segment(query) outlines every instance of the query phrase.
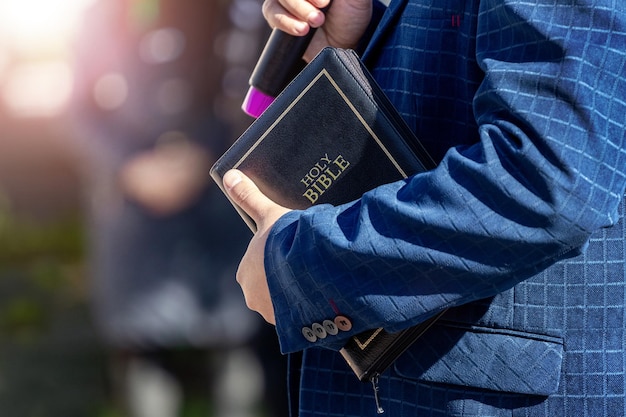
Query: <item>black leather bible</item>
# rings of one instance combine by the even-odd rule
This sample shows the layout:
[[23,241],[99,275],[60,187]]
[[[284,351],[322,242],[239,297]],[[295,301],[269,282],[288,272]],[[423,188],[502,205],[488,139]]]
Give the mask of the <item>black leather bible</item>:
[[[359,198],[365,192],[379,185],[396,181],[436,166],[433,161],[363,65],[354,51],[327,47],[301,71],[259,118],[255,120],[224,155],[215,163],[210,172],[213,179],[223,190],[222,177],[228,169],[237,168],[250,177],[264,194],[279,204],[292,209],[305,209],[315,204],[329,203],[335,205],[349,202]],[[434,322],[435,318],[398,333],[389,333],[381,328],[355,335],[340,352],[361,381],[368,381],[380,374]],[[257,228],[251,218],[235,205],[239,213],[253,231]]]

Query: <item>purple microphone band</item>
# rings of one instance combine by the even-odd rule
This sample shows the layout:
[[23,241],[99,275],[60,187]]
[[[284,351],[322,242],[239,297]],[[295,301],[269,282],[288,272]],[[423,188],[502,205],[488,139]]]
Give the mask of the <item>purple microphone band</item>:
[[[317,28],[311,27],[305,36],[296,36],[290,35],[278,29],[273,29],[249,80],[250,87],[241,107],[248,115],[258,118],[265,110],[302,69],[306,65],[302,58]],[[322,10],[326,12],[330,4]]]
[[253,117],[258,118],[265,110],[274,100],[275,98],[268,95],[262,92],[255,87],[251,86],[248,91],[244,100],[241,106],[244,112]]

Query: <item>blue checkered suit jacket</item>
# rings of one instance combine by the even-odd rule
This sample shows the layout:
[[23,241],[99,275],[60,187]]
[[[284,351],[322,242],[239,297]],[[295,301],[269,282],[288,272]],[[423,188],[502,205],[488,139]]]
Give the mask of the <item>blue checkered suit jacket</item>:
[[[304,350],[299,399],[300,416],[375,416],[372,388],[356,381],[336,351],[352,333],[382,326],[393,332],[416,323],[445,308],[452,307],[442,320],[380,377],[382,402],[388,416],[626,416],[625,249],[622,201],[626,183],[625,127],[626,123],[626,4],[619,0],[393,0],[362,57],[414,131],[440,163],[433,171],[375,189],[356,202],[338,207],[321,206],[284,215],[274,227],[267,244],[265,262],[277,320],[277,330],[284,353]],[[301,328],[337,315],[338,311],[352,319],[354,329],[310,343],[301,335]]]

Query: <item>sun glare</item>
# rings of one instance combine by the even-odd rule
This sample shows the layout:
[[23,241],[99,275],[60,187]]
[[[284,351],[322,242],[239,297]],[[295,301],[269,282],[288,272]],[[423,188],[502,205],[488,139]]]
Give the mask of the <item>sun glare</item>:
[[69,38],[76,27],[81,12],[92,0],[0,0],[0,35],[5,47],[22,52],[38,51],[52,47],[57,47]]
[[70,95],[73,74],[70,68],[71,50],[70,45],[81,20],[82,12],[95,0],[0,0],[0,86],[1,96],[7,108],[16,116],[29,117],[41,117],[54,116],[63,110]]

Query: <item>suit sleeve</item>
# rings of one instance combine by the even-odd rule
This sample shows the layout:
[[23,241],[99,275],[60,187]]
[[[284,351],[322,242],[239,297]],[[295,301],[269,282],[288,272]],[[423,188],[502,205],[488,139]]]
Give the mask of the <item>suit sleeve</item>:
[[320,206],[287,214],[276,223],[266,245],[265,265],[277,319],[277,330],[283,352],[291,352],[312,346],[302,335],[301,328],[343,313],[352,320],[353,329],[316,345],[337,350],[351,334],[380,326],[394,332],[420,322],[444,308],[460,305],[500,293],[562,259],[580,254],[592,232],[615,223],[626,183],[626,161],[625,142],[626,107],[625,8],[614,1],[545,2],[546,6],[514,1],[481,1],[476,40],[477,59],[484,76],[473,103],[480,141],[476,144],[451,148],[435,170],[374,189],[355,202],[337,207]]

